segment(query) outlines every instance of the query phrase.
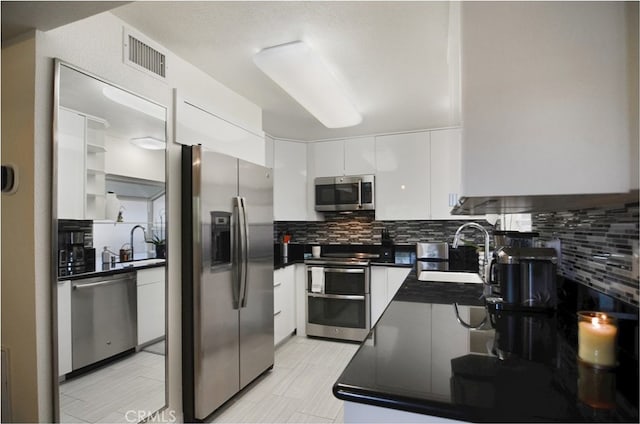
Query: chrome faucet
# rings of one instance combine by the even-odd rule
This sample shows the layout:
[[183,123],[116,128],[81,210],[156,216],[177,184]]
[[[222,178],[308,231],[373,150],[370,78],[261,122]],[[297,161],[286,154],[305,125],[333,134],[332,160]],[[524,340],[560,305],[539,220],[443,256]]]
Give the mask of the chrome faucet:
[[484,257],[484,265],[485,269],[482,275],[485,284],[488,284],[489,251],[490,247],[490,237],[489,233],[485,228],[478,224],[474,222],[469,222],[460,226],[457,230],[455,234],[452,247],[457,248],[459,243],[462,230],[468,227],[475,228],[483,232],[485,236]]
[[142,229],[143,233],[143,237],[146,243],[147,239],[146,232],[145,228],[141,225],[136,225],[131,229],[130,236],[130,240],[131,256],[131,260],[134,260],[134,251],[133,242],[134,234],[135,230],[139,228]]

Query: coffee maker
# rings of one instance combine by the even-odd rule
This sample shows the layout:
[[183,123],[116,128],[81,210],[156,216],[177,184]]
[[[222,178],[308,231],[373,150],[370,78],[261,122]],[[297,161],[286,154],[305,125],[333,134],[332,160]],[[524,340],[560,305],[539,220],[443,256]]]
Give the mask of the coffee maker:
[[93,236],[92,232],[93,222],[90,220],[68,220],[62,219],[58,221],[58,277],[86,273],[95,271],[95,250],[93,247]]
[[496,251],[496,257],[492,265],[492,269],[495,265],[495,272],[490,272],[491,278],[490,283],[498,287],[493,291],[500,296],[502,309],[509,310],[552,310],[557,308],[557,290],[556,279],[557,257],[555,249],[549,248],[519,247],[502,247]]

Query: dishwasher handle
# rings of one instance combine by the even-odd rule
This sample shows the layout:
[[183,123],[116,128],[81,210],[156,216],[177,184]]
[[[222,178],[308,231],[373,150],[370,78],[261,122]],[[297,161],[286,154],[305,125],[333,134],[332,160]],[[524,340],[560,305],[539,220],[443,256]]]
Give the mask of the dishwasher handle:
[[80,284],[73,284],[72,288],[75,289],[81,289],[94,288],[99,286],[103,286],[123,282],[127,282],[132,280],[128,278],[124,278],[122,279],[115,279],[99,281],[99,282]]

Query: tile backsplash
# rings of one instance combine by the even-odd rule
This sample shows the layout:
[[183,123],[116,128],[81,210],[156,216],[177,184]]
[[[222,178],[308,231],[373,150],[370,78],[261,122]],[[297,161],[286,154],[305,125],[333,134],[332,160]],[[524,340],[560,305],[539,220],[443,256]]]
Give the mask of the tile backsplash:
[[[447,221],[376,221],[374,211],[363,211],[350,214],[330,213],[325,213],[325,221],[316,222],[306,221],[276,221],[274,237],[276,242],[285,231],[292,235],[292,243],[311,244],[379,244],[381,240],[381,233],[383,229],[388,230],[391,239],[397,244],[413,244],[417,242],[437,242],[444,241],[452,243],[454,234],[460,225],[469,221],[461,221],[457,220]],[[478,230],[468,229],[463,233],[463,240],[482,246],[484,242],[484,238]],[[493,227],[483,220],[477,221],[491,233]]]
[[540,233],[540,239],[544,241],[559,239],[561,243],[561,260],[558,267],[558,272],[565,277],[603,292],[637,306],[639,297],[640,283],[637,277],[633,277],[632,268],[633,255],[632,248],[633,242],[639,242],[639,210],[638,203],[611,207],[547,213],[532,214],[532,229]]

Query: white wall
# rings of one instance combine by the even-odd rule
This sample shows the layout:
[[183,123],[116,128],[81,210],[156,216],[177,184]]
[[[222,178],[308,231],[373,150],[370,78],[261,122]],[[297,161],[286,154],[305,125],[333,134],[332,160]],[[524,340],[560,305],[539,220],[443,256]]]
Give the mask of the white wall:
[[[219,108],[216,112],[230,121],[261,130],[261,110],[173,54],[168,54],[168,82],[164,83],[122,63],[122,38],[124,22],[108,12],[44,33],[38,32],[25,42],[12,44],[3,39],[2,114],[3,163],[12,162],[19,164],[22,183],[21,189],[10,198],[3,196],[2,266],[2,342],[7,342],[12,358],[12,396],[14,420],[50,422],[53,418],[51,401],[52,361],[50,345],[51,306],[51,243],[51,174],[53,58],[59,58],[129,90],[167,107],[169,117],[173,116],[173,87],[216,100]],[[167,212],[169,241],[168,248],[168,290],[169,408],[181,412],[180,253],[180,147],[173,143],[173,122],[170,118],[168,124],[167,182],[168,198]]]
[[165,150],[147,150],[134,145],[127,140],[106,135],[105,140],[105,172],[109,174],[113,174],[156,181],[165,181]]
[[[50,168],[48,162],[39,162],[40,154],[34,142],[38,134],[35,124],[33,112],[37,102],[34,86],[35,74],[36,44],[35,33],[8,45],[3,42],[2,55],[2,163],[16,166],[20,186],[15,194],[2,196],[2,267],[1,271],[2,287],[2,348],[8,350],[10,397],[13,421],[29,422],[46,421],[51,412],[49,379],[51,367],[48,324],[51,311],[48,299],[49,280],[43,279],[42,272],[48,272],[49,246],[49,230],[42,221],[48,198],[48,191],[42,192],[41,178]],[[47,252],[43,258],[33,254]]]

